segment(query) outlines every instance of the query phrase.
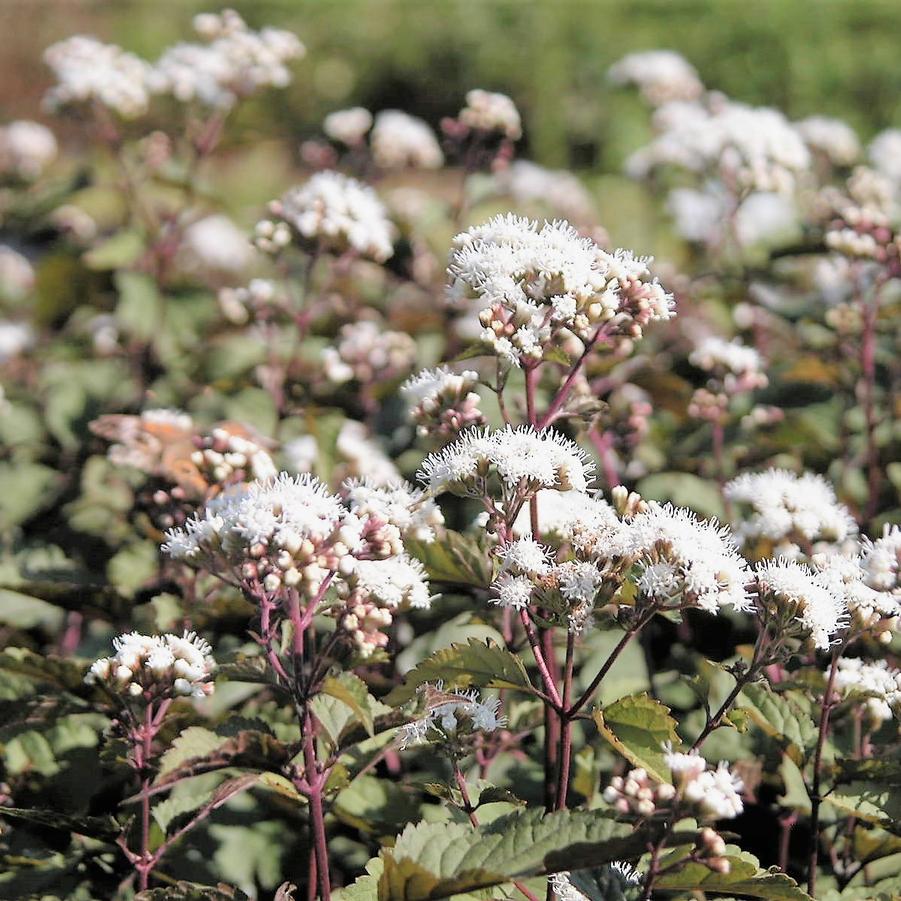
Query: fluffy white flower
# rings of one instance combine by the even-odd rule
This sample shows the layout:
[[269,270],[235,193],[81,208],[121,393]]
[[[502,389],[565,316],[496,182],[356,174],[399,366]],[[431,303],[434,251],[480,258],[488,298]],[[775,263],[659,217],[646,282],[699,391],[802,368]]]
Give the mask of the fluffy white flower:
[[527,576],[523,575],[516,576],[506,573],[498,577],[491,586],[496,596],[491,603],[516,610],[524,609],[528,607],[533,597],[534,587],[532,580]]
[[876,632],[883,640],[890,641],[892,631],[896,628],[901,610],[901,599],[888,592],[871,587],[867,582],[867,574],[860,557],[829,553],[814,555],[812,562],[813,568],[834,593],[841,598],[849,610],[852,626],[861,631]]
[[4,320],[0,322],[0,364],[5,363],[29,349],[34,345],[35,335],[31,326],[27,323]]
[[372,126],[373,120],[372,114],[366,109],[362,107],[354,107],[349,109],[339,110],[328,114],[323,121],[323,131],[331,139],[352,147],[361,143],[366,134]]
[[860,156],[861,152],[860,140],[853,128],[841,120],[824,116],[811,116],[796,123],[795,127],[808,147],[826,157],[833,166],[848,167],[854,164]]
[[521,119],[519,112],[511,98],[504,94],[477,89],[469,91],[466,96],[466,106],[460,111],[459,120],[473,130],[488,132],[497,132],[511,140],[517,140],[522,136]]
[[[393,227],[388,219],[385,207],[371,187],[335,171],[324,171],[316,174],[303,185],[292,189],[279,200],[270,205],[271,212],[293,229],[305,241],[337,253],[351,250],[382,263],[393,255]],[[264,222],[257,226],[258,234],[262,229],[268,241],[273,237],[267,233],[271,230]]]
[[400,749],[405,749],[431,740],[446,741],[480,732],[493,732],[506,726],[506,717],[500,714],[501,704],[499,699],[481,695],[477,690],[445,692],[441,683],[434,686],[426,685],[420,687],[420,693],[426,697],[428,708],[426,715],[402,727],[399,738]]
[[858,658],[843,658],[839,660],[835,681],[835,687],[838,692],[846,696],[861,692],[873,695],[864,702],[869,716],[879,724],[901,713],[901,671],[891,667],[886,660],[866,662]]
[[861,564],[865,573],[865,578],[868,585],[882,592],[891,592],[895,595],[901,597],[901,525],[886,525],[882,536],[874,541],[866,539],[863,544]]
[[463,433],[457,440],[439,452],[427,455],[417,476],[434,493],[446,491],[463,495],[480,495],[489,472],[495,473],[506,491],[524,490],[532,493],[542,488],[553,488],[559,491],[586,491],[594,466],[577,445],[552,430],[537,432],[530,427],[507,428],[496,431],[473,429]]
[[382,560],[362,560],[356,562],[352,575],[348,581],[357,595],[390,609],[395,609],[403,605],[418,609],[429,609],[432,599],[425,570],[420,562],[405,555]]
[[409,537],[420,541],[431,542],[435,540],[437,530],[444,525],[444,517],[434,500],[425,496],[424,492],[404,481],[393,480],[385,484],[377,485],[366,479],[352,479],[345,482],[344,491],[350,510],[360,515],[374,515],[397,527],[405,539]]
[[[749,566],[737,551],[730,531],[715,520],[701,520],[688,509],[653,503],[632,518],[624,535],[625,552],[638,560],[644,574],[650,566],[656,566],[640,583],[654,591],[654,597],[682,595],[685,600],[713,613],[721,606],[730,605],[739,610],[749,610],[752,604],[746,585],[750,576]],[[673,579],[667,592],[665,579],[669,572],[661,563],[671,567]]]
[[373,158],[377,165],[386,169],[410,167],[416,168],[437,169],[443,165],[444,157],[434,133],[427,123],[420,119],[398,110],[386,110],[377,114],[370,136],[370,145]]
[[234,275],[244,272],[250,266],[254,256],[253,248],[244,231],[225,215],[215,214],[203,218],[189,225],[184,232],[182,247],[180,249],[181,260],[186,269],[215,274]]
[[115,45],[103,43],[92,37],[77,35],[50,46],[44,53],[44,60],[53,71],[58,83],[45,94],[45,103],[51,110],[57,110],[72,104],[95,102],[126,118],[134,118],[146,112],[150,98],[152,69],[145,61]]
[[848,626],[848,613],[843,598],[834,591],[827,582],[805,565],[786,558],[774,560],[764,560],[756,566],[755,573],[760,600],[777,617],[787,612],[800,628],[804,637],[809,639],[818,649],[829,649],[834,634]]
[[616,62],[608,71],[609,78],[615,83],[624,85],[633,84],[640,89],[643,97],[654,106],[677,100],[692,100],[700,96],[704,89],[696,70],[683,56],[672,50],[649,50],[631,53]]
[[20,299],[28,294],[34,289],[36,278],[35,271],[27,258],[7,245],[0,244],[0,296],[10,299]]
[[874,137],[866,150],[871,163],[878,171],[887,177],[894,183],[901,183],[901,129],[890,128],[881,132]]
[[550,569],[550,554],[547,548],[528,538],[520,538],[512,541],[498,551],[498,555],[502,560],[501,573],[511,572],[529,576],[539,576],[547,574]]
[[193,632],[186,632],[181,636],[170,634],[148,636],[133,632],[118,636],[113,642],[116,653],[113,657],[100,658],[92,664],[85,678],[87,684],[103,684],[111,691],[133,698],[151,699],[179,696],[204,697],[213,693],[214,685],[211,680],[216,666],[210,645]]
[[763,361],[756,349],[745,345],[738,338],[728,341],[718,336],[707,336],[698,341],[688,360],[695,366],[709,372],[721,368],[736,375],[760,371]]
[[266,87],[285,87],[292,80],[286,64],[305,55],[303,44],[290,32],[269,28],[256,32],[250,29],[238,13],[231,9],[219,14],[205,14],[195,18],[195,28],[208,44],[180,43],[168,49],[157,62],[151,77],[154,91],[170,94],[181,102],[195,102],[214,108],[229,109],[241,98],[249,96]]
[[56,158],[58,147],[54,134],[47,128],[39,123],[25,120],[18,120],[0,128],[0,173],[30,180],[39,177],[45,168]]
[[780,546],[780,550],[797,553],[798,546],[820,543],[838,545],[857,533],[857,526],[849,510],[839,503],[831,485],[820,476],[812,473],[805,473],[800,476],[783,469],[771,469],[763,472],[742,474],[728,483],[724,489],[725,496],[734,503],[748,506],[750,512],[739,517],[733,525],[734,534],[743,546],[761,538]]

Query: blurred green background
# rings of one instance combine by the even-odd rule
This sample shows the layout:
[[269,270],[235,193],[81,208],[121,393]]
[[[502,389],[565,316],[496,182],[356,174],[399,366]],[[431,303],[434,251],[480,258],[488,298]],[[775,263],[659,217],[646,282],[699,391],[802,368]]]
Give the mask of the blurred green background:
[[[707,84],[743,101],[776,105],[795,118],[819,112],[844,117],[866,137],[888,125],[901,125],[901,2],[869,0],[761,0],[604,2],[600,0],[257,0],[231,3],[254,26],[270,24],[295,30],[309,49],[290,90],[269,92],[242,110],[238,134],[250,142],[256,134],[299,139],[315,133],[323,115],[330,110],[358,103],[373,109],[400,107],[434,123],[459,109],[466,89],[482,87],[508,92],[522,108],[527,128],[525,154],[547,165],[616,170],[626,153],[641,142],[648,116],[630,94],[611,91],[604,78],[609,64],[630,50],[662,47],[678,50],[696,65]],[[190,0],[121,0],[117,2],[79,2],[75,0],[0,0],[0,117],[35,116],[48,76],[40,60],[44,46],[73,33],[90,33],[118,43],[152,60],[167,43],[192,39],[191,18],[196,11],[221,9],[220,4]]]

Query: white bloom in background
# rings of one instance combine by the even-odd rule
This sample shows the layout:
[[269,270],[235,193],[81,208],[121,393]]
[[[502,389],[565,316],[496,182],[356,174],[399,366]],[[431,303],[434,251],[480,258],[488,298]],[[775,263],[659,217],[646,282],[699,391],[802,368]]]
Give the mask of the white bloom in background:
[[754,570],[760,599],[771,615],[778,617],[787,614],[792,622],[796,622],[804,638],[808,638],[817,648],[825,650],[830,647],[834,635],[849,625],[848,611],[843,598],[833,590],[828,582],[804,564],[787,558],[761,561]]
[[405,539],[409,538],[430,543],[435,540],[437,531],[445,524],[443,514],[433,499],[426,496],[423,491],[402,480],[393,480],[383,484],[375,484],[366,479],[351,479],[344,483],[344,494],[351,511],[359,515],[376,516],[397,527]]
[[354,107],[347,109],[335,111],[327,115],[323,121],[323,130],[326,136],[349,147],[360,145],[373,123],[372,114],[366,109],[362,107]]
[[382,263],[393,255],[393,227],[387,216],[386,209],[375,192],[365,184],[337,172],[329,170],[315,174],[304,185],[291,189],[281,199],[270,204],[270,211],[286,223],[305,241],[339,254],[349,250]]
[[901,601],[901,525],[885,525],[882,536],[876,540],[865,539],[862,546],[861,564],[865,574],[865,581],[871,587],[881,592],[890,592]]
[[189,225],[185,230],[180,255],[183,264],[186,268],[207,273],[216,273],[226,275],[237,275],[247,270],[254,258],[254,250],[244,231],[236,226],[226,215],[214,214],[203,218]]
[[250,319],[260,313],[267,313],[273,308],[281,307],[286,301],[276,282],[270,279],[254,278],[246,286],[221,288],[218,294],[218,302],[223,314],[229,321],[239,325],[247,323]]
[[376,321],[362,319],[342,326],[335,346],[326,347],[321,352],[324,374],[329,381],[339,384],[354,380],[366,385],[394,381],[408,374],[415,361],[417,350],[415,339],[405,332],[383,330]]
[[0,296],[15,300],[23,298],[35,288],[36,275],[33,267],[26,257],[8,246],[0,244]]
[[654,106],[677,100],[694,100],[703,93],[704,88],[696,70],[684,57],[674,51],[661,49],[635,52],[627,55],[614,64],[608,71],[609,78],[616,84],[637,86],[645,99]]
[[474,429],[465,432],[454,442],[441,451],[427,455],[417,476],[434,493],[449,491],[456,494],[481,496],[489,472],[496,474],[506,492],[524,491],[532,493],[542,488],[553,488],[559,491],[586,491],[593,472],[593,464],[577,445],[552,430],[537,432],[530,427],[508,428],[495,431]]
[[623,554],[635,558],[642,569],[639,585],[655,600],[664,602],[676,596],[713,614],[726,604],[742,611],[752,608],[752,601],[746,586],[750,576],[748,564],[738,552],[730,531],[715,520],[701,520],[692,511],[667,504],[649,503],[646,508],[631,519],[623,535]]
[[858,692],[874,695],[863,702],[871,719],[879,726],[885,721],[901,714],[901,672],[888,664],[885,660],[866,662],[858,658],[843,658],[839,660],[835,681],[835,690],[845,697],[852,696]]
[[721,234],[724,217],[726,213],[726,198],[721,190],[714,183],[701,190],[689,188],[676,188],[669,192],[667,199],[667,207],[674,220],[677,233],[687,241],[695,243],[706,243],[714,241]]
[[399,739],[400,748],[404,749],[431,741],[445,741],[465,737],[480,732],[494,732],[506,726],[506,717],[500,714],[501,704],[499,699],[485,696],[475,689],[464,691],[445,691],[442,684],[426,685],[420,687],[420,694],[425,697],[428,708],[426,715],[400,728]]
[[823,155],[835,167],[850,167],[859,159],[862,150],[859,138],[853,128],[843,121],[835,118],[814,115],[795,123],[795,127],[809,148]]
[[507,194],[520,204],[541,203],[569,220],[581,223],[595,222],[597,216],[594,201],[589,191],[576,175],[566,170],[551,170],[527,160],[516,160],[492,174],[498,191]]
[[882,174],[896,184],[901,183],[901,129],[889,128],[876,135],[868,146],[867,154],[872,165]]
[[35,342],[35,335],[31,326],[27,323],[4,320],[0,322],[0,364],[6,363],[31,348]]
[[733,503],[747,505],[750,511],[736,518],[732,528],[740,544],[747,545],[761,538],[776,545],[776,552],[798,555],[805,546],[813,545],[813,551],[839,545],[857,533],[857,526],[849,510],[839,502],[831,485],[821,476],[807,472],[800,476],[783,469],[771,469],[763,472],[742,474],[725,485],[724,494]]
[[214,686],[212,680],[216,665],[209,644],[193,632],[186,632],[181,636],[170,634],[148,636],[133,632],[116,637],[113,642],[116,653],[111,657],[100,658],[92,664],[85,678],[87,684],[102,684],[110,690],[134,698],[153,699],[182,696],[203,697],[213,694]]
[[641,328],[649,322],[673,316],[673,299],[649,274],[650,259],[639,258],[624,249],[608,253],[563,221],[539,223],[510,214],[497,216],[455,237],[448,266],[450,299],[474,298],[481,303],[481,340],[512,365],[519,365],[521,358],[541,359],[544,345],[563,329],[585,340],[594,334],[598,326],[619,317],[633,338],[641,336]]
[[763,361],[756,349],[745,345],[738,339],[727,340],[717,336],[706,336],[697,342],[689,357],[691,364],[708,372],[723,369],[736,375],[760,372]]
[[136,56],[115,45],[105,44],[90,36],[76,35],[50,46],[44,53],[44,61],[52,70],[58,83],[45,94],[45,103],[49,109],[56,111],[72,104],[95,102],[125,118],[134,118],[146,112],[150,99],[152,72],[150,65]]
[[42,124],[26,120],[18,120],[0,128],[0,175],[7,175],[29,180],[39,177],[46,167],[56,158],[58,147],[54,134]]
[[348,477],[356,477],[369,480],[372,484],[383,485],[392,483],[400,479],[400,473],[394,463],[372,437],[364,424],[350,419],[344,422],[338,436],[336,447],[339,457],[348,469]]
[[759,191],[751,194],[743,201],[736,212],[735,221],[735,233],[740,244],[745,247],[753,247],[758,245],[777,246],[800,234],[800,227],[798,210],[792,197],[783,193]]
[[295,35],[286,31],[269,28],[256,32],[249,28],[239,14],[231,9],[218,14],[203,14],[195,17],[195,28],[207,44],[180,43],[167,50],[153,68],[152,81],[155,92],[170,94],[181,102],[195,102],[214,108],[229,109],[241,98],[249,96],[266,87],[286,87],[292,78],[285,63],[304,57],[305,48]]
[[506,138],[514,141],[519,139],[522,134],[521,118],[518,109],[510,97],[501,93],[491,92],[480,89],[473,89],[466,94],[466,106],[460,111],[459,120],[471,129],[486,132],[498,132]]
[[382,168],[388,169],[409,167],[413,168],[436,169],[443,165],[444,157],[435,134],[425,121],[398,110],[385,110],[377,114],[370,135],[370,146],[374,162]]

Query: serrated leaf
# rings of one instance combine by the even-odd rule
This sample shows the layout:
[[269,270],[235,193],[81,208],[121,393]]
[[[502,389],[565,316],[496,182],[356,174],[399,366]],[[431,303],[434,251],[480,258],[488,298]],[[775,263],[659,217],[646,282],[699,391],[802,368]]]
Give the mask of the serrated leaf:
[[266,684],[275,684],[275,680],[266,657],[262,655],[251,655],[243,653],[237,653],[231,659],[227,658],[217,665],[216,673],[217,677],[223,677],[232,681]]
[[672,778],[664,756],[663,745],[668,742],[677,747],[681,742],[676,731],[676,721],[671,717],[669,708],[645,694],[620,699],[601,710],[594,711],[593,718],[601,734],[616,750],[636,767],[644,767],[653,777],[668,783]]
[[369,735],[373,736],[373,714],[370,702],[372,699],[365,683],[355,674],[348,672],[343,672],[335,676],[328,676],[323,682],[321,691],[343,702],[355,712]]
[[823,797],[823,801],[843,811],[868,822],[874,823],[896,834],[901,834],[901,794],[894,788],[863,781],[855,781],[837,788]]
[[[476,829],[460,823],[421,823],[406,827],[393,848],[382,852],[384,868],[379,884],[379,899],[403,898],[411,901],[445,898],[461,893],[503,884],[519,878],[577,869],[640,856],[660,827],[652,826],[636,830],[596,811],[561,811],[549,814],[533,809],[507,815]],[[692,835],[676,833],[672,841],[693,841]]]
[[788,692],[782,693],[773,691],[769,686],[759,683],[752,683],[744,687],[738,699],[738,706],[746,710],[752,721],[767,735],[777,740],[799,765],[806,758],[806,753],[815,746],[818,729],[811,717],[792,701]]
[[524,665],[516,655],[490,641],[482,642],[476,639],[470,639],[466,645],[456,644],[435,653],[408,672],[402,685],[395,688],[385,699],[386,704],[398,706],[412,699],[420,685],[443,680],[446,688],[461,689],[473,687],[485,687],[501,689],[513,689],[535,694]]
[[0,653],[0,669],[22,676],[37,683],[52,686],[58,689],[74,691],[82,687],[88,667],[87,663],[71,659],[65,659],[50,655],[42,655],[25,648],[8,648]]
[[164,888],[159,888],[142,891],[135,895],[135,901],[249,901],[249,896],[239,889],[221,882],[215,886],[209,886],[183,881],[179,881]]

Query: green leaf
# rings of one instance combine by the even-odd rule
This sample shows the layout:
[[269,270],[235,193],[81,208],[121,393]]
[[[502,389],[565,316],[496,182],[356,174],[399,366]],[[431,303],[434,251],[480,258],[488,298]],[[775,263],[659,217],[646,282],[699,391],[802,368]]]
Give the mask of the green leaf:
[[116,309],[116,320],[124,333],[145,341],[151,339],[159,330],[162,319],[164,301],[153,278],[143,273],[120,271],[115,274],[114,281],[119,294],[119,302]]
[[[654,886],[661,891],[696,892],[708,892],[713,894],[765,899],[772,901],[814,901],[792,879],[774,867],[770,870],[763,870],[754,856],[743,852],[735,846],[729,844],[726,856],[730,863],[730,872],[725,874],[714,872],[702,863],[688,862],[673,872],[659,877]],[[661,867],[666,867],[668,858],[664,857],[661,862]]]
[[88,663],[70,659],[64,659],[51,655],[45,656],[24,648],[8,648],[0,653],[0,670],[15,673],[39,684],[48,685],[60,690],[75,691],[83,687],[85,675],[88,669]]
[[381,835],[393,835],[403,824],[419,819],[419,803],[416,797],[395,782],[369,775],[362,775],[338,793],[332,806],[333,813],[341,821],[363,832]]
[[139,258],[144,248],[144,241],[137,232],[124,230],[118,232],[108,239],[100,243],[84,255],[84,261],[88,268],[96,270],[108,270],[128,266]]
[[664,758],[663,744],[668,742],[677,748],[681,743],[676,730],[676,721],[671,717],[669,708],[645,694],[623,698],[600,710],[594,711],[593,718],[601,734],[616,750],[636,767],[642,767],[659,780],[669,782],[672,777]]
[[494,579],[494,570],[490,551],[475,538],[448,529],[442,535],[432,542],[425,542],[414,539],[406,539],[405,544],[407,551],[424,565],[431,581],[475,586],[486,589]]
[[785,752],[779,771],[785,787],[785,792],[778,800],[780,805],[806,814],[810,814],[811,806],[810,798],[802,772],[789,755]]
[[217,677],[223,677],[231,681],[267,684],[276,684],[273,674],[266,657],[261,654],[257,655],[251,655],[243,653],[237,653],[231,659],[227,659],[217,665],[216,673]]
[[797,705],[793,703],[789,692],[775,692],[768,685],[761,683],[752,683],[744,687],[738,699],[738,706],[746,710],[752,721],[767,735],[775,739],[792,758],[797,763],[802,763],[808,750],[814,748],[817,738],[817,727],[811,717]]
[[64,832],[70,832],[94,838],[111,839],[119,835],[122,827],[113,816],[75,816],[67,815],[57,810],[44,810],[36,808],[23,808],[0,806],[0,815],[32,823]]
[[40,464],[23,462],[13,463],[0,463],[0,528],[7,529],[25,522],[50,504],[54,499],[61,484],[60,474],[51,468]]
[[395,688],[385,699],[386,704],[398,706],[412,699],[420,685],[442,681],[447,689],[461,689],[475,687],[514,689],[534,694],[535,692],[522,661],[514,654],[489,641],[483,642],[471,638],[466,645],[456,644],[435,653],[408,672],[402,685]]
[[322,692],[343,702],[354,711],[370,736],[373,736],[373,716],[371,704],[372,698],[365,683],[357,676],[349,672],[343,672],[335,676],[327,676],[322,685]]
[[[596,811],[561,811],[549,814],[533,809],[507,815],[476,829],[461,823],[422,823],[408,826],[398,838],[394,848],[382,851],[384,869],[379,882],[379,898],[418,901],[451,897],[455,894],[507,883],[514,879],[583,868],[640,856],[660,827],[652,826],[636,830]],[[693,841],[693,836],[676,833],[672,841]]]
[[901,794],[893,787],[862,781],[855,781],[848,784],[837,787],[823,798],[824,802],[864,820],[881,826],[896,834],[901,834]]
[[164,888],[158,888],[142,891],[134,896],[135,901],[250,901],[250,897],[239,889],[222,883],[212,886],[202,885],[185,881],[179,881]]
[[370,860],[366,865],[366,874],[359,877],[351,885],[332,891],[332,901],[379,901],[378,884],[384,868],[383,860],[379,857]]

